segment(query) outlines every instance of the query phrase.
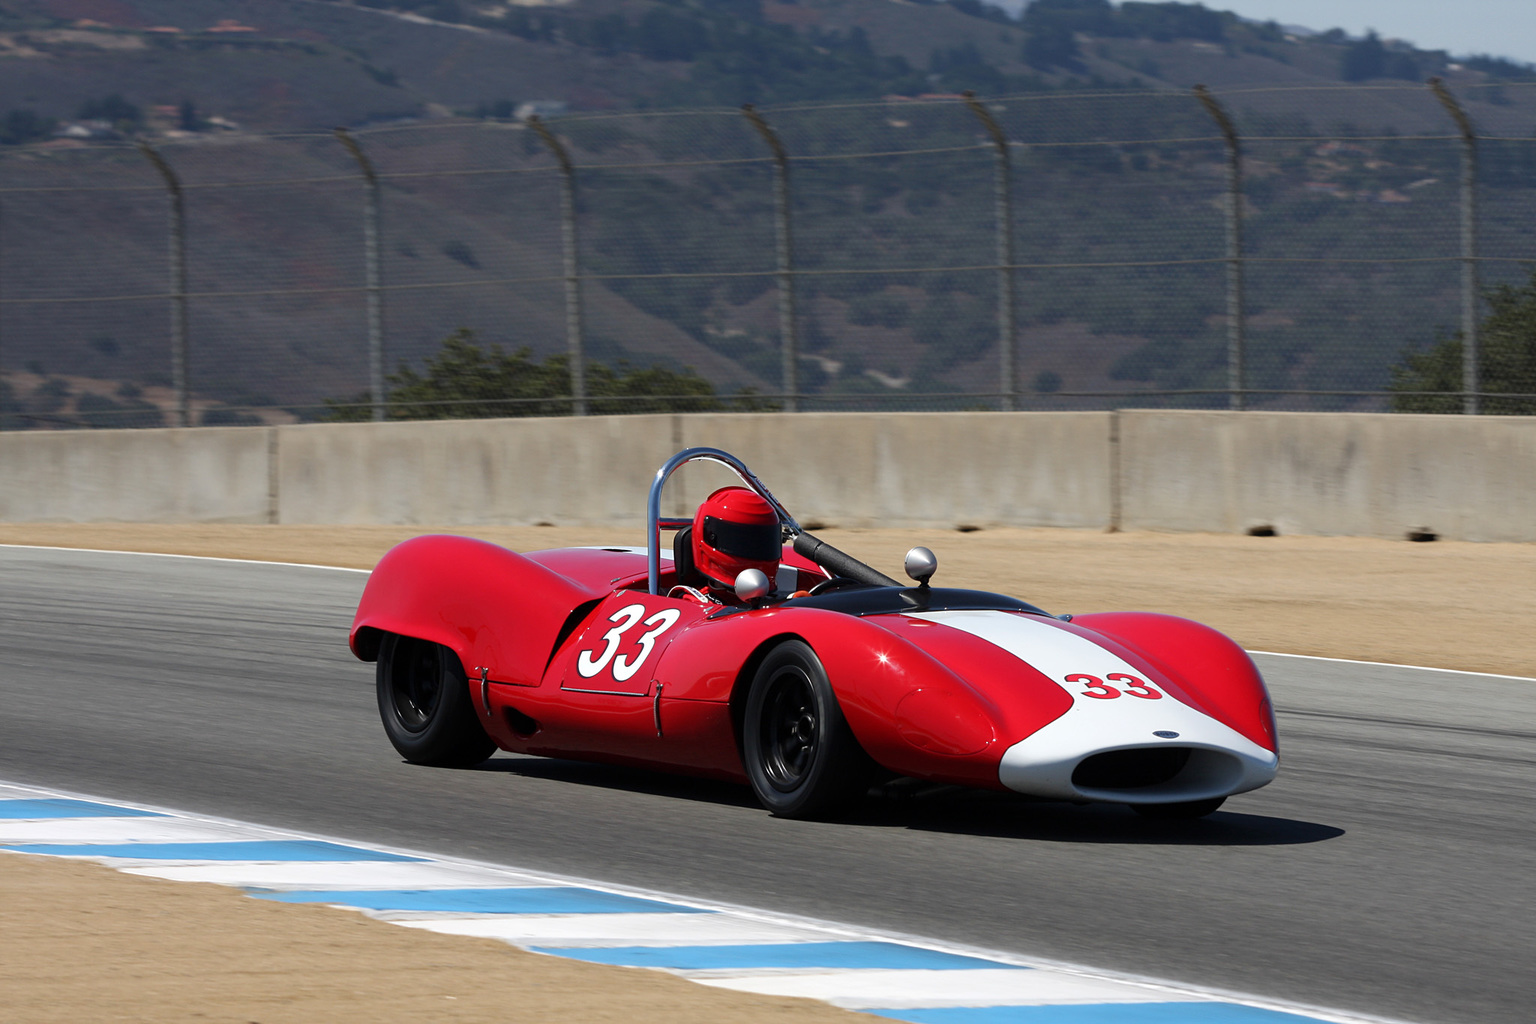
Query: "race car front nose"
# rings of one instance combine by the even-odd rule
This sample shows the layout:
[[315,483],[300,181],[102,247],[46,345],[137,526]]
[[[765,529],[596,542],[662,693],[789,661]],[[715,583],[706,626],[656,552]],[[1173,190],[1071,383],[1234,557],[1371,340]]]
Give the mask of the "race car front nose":
[[1004,754],[999,771],[1000,781],[1010,789],[1035,795],[1065,799],[1137,803],[1160,803],[1202,800],[1255,789],[1274,779],[1279,760],[1271,753],[1166,744],[1101,749],[1085,754],[1050,757],[1031,756],[1015,747]]
[[1229,752],[1189,747],[1163,746],[1125,748],[1093,754],[1078,762],[1070,777],[1070,783],[1079,795],[1093,799],[1138,802],[1149,800],[1197,800],[1232,793],[1243,779],[1243,766],[1239,758]]
[[1095,723],[1101,728],[1086,732],[1069,721],[1056,722],[1006,750],[999,764],[999,781],[1010,789],[1034,795],[1064,799],[1140,803],[1186,802],[1225,796],[1258,788],[1272,780],[1278,771],[1278,757],[1221,724],[1194,714],[1181,714],[1177,729],[1152,729],[1127,722],[1116,728],[1101,720]]

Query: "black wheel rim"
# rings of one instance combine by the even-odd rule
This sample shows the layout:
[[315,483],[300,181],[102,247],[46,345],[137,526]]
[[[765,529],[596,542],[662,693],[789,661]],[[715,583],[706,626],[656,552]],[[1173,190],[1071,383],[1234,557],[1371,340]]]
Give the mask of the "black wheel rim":
[[397,719],[406,730],[414,733],[423,731],[430,722],[442,696],[441,666],[437,650],[433,645],[425,643],[412,643],[407,650],[398,652],[398,662],[391,674],[391,698]]
[[762,712],[759,738],[763,756],[762,768],[771,786],[780,792],[790,792],[802,785],[812,769],[820,741],[820,721],[811,681],[802,669],[791,665],[778,669],[768,682]]

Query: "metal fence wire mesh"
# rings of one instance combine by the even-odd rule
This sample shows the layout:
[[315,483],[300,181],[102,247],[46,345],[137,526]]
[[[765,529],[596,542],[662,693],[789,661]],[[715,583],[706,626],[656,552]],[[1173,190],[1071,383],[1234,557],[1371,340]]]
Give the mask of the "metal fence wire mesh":
[[[403,367],[419,373],[452,333],[567,371],[567,394],[506,401],[492,411],[509,415],[689,408],[654,393],[586,402],[593,377],[658,368],[707,381],[710,407],[795,410],[1088,409],[1133,406],[1372,410],[1386,408],[1394,365],[1479,321],[1488,287],[1529,282],[1536,259],[1536,83],[1442,88],[1405,85],[1163,92],[1043,93],[1001,98],[948,96],[773,108],[573,115],[532,122],[447,120],[303,136],[196,135],[144,145],[54,142],[0,154],[0,415],[5,428],[226,424],[417,415],[394,391]],[[1453,395],[1477,412],[1476,361]]]

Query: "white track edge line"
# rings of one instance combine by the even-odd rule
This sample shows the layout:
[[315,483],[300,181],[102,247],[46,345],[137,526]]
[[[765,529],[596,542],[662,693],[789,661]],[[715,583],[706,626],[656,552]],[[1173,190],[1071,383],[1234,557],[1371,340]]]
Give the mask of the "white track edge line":
[[[272,562],[262,559],[229,559],[211,554],[170,554],[165,551],[121,551],[116,548],[65,548],[45,543],[0,543],[0,548],[37,551],[83,551],[90,554],[141,554],[159,559],[192,559],[204,562],[236,562],[242,565],[285,565],[302,570],[329,570],[335,573],[373,573],[373,570],[356,570],[345,565],[318,565],[312,562]],[[1249,651],[1249,654],[1263,654],[1268,657],[1294,657],[1312,662],[1338,662],[1347,665],[1374,665],[1380,668],[1411,668],[1417,672],[1449,672],[1455,676],[1481,676],[1487,679],[1512,679],[1524,683],[1536,683],[1536,676],[1502,676],[1496,672],[1473,672],[1460,668],[1440,668],[1434,665],[1403,665],[1397,662],[1367,662],[1349,657],[1323,657],[1318,654],[1287,654],[1283,651]]]
[[450,865],[491,869],[519,874],[532,881],[584,887],[607,893],[649,899],[709,911],[730,914],[750,920],[801,927],[849,939],[892,941],[924,949],[980,958],[1014,966],[1055,971],[1093,980],[1117,982],[1157,991],[1282,1012],[1303,1014],[1335,1024],[1412,1024],[1404,1019],[1362,1014],[1307,1004],[1266,998],[1217,987],[1183,983],[1130,972],[1122,972],[1040,957],[1032,957],[892,930],[864,927],[726,902],[705,900],[654,889],[625,885],[408,848],[365,842],[322,833],[308,833],[161,806],[0,779],[0,786],[154,812],[179,819],[239,827],[281,838],[317,840],[375,851],[398,854]]
[[[331,570],[335,573],[372,573],[373,570],[356,570],[345,565],[318,565],[312,562],[273,562],[261,559],[229,559],[211,554],[170,554],[165,551],[119,551],[115,548],[65,548],[43,543],[0,543],[0,548],[15,548],[34,551],[83,551],[90,554],[141,554],[159,559],[192,559],[204,562],[236,562],[242,565],[285,565],[302,570]],[[1350,657],[1323,657],[1319,654],[1287,654],[1283,651],[1249,651],[1249,654],[1262,654],[1267,657],[1293,657],[1311,662],[1337,662],[1343,665],[1372,665],[1381,668],[1409,668],[1417,672],[1449,672],[1455,676],[1480,676],[1486,679],[1512,679],[1524,683],[1536,683],[1536,676],[1502,676],[1496,672],[1475,672],[1462,668],[1440,668],[1434,665],[1404,665],[1398,662],[1368,662]]]
[[121,555],[133,555],[164,558],[211,561],[215,562],[290,567],[370,574],[372,570],[330,565],[198,555],[174,553],[39,545],[0,543],[0,549],[11,549]]
[[1407,664],[1316,656],[1268,651],[1251,650],[1246,653],[1268,656],[1319,661],[1435,672],[1532,683],[1536,683],[1536,677],[1510,675]]

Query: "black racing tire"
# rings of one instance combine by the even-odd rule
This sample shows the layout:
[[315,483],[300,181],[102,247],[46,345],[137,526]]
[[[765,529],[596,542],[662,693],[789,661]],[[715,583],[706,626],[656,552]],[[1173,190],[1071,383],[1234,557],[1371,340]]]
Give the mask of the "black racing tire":
[[472,700],[464,669],[457,655],[445,646],[414,638],[388,634],[381,644],[377,664],[377,699],[385,732],[396,750],[409,762],[439,767],[470,767],[486,761],[497,747],[485,733]]
[[812,649],[802,641],[788,639],[772,649],[760,663],[747,694],[743,727],[744,766],[759,802],[775,816],[787,818],[821,818],[844,811],[869,790],[875,764],[858,744],[841,711],[825,671]]
[[1149,819],[1158,820],[1191,820],[1205,817],[1219,809],[1225,801],[1225,797],[1177,803],[1155,804],[1137,804],[1131,805],[1138,814]]

